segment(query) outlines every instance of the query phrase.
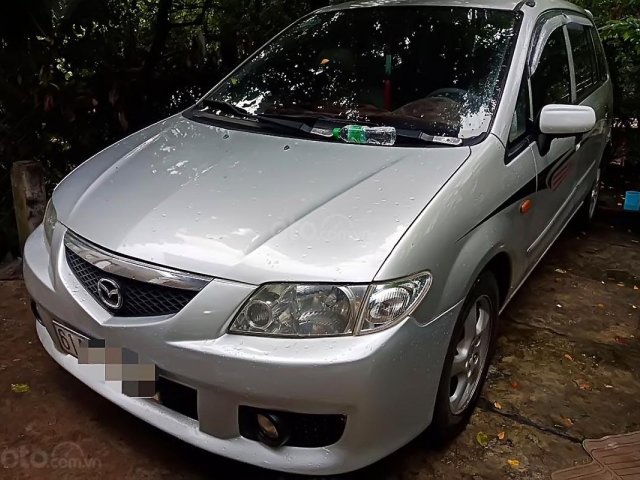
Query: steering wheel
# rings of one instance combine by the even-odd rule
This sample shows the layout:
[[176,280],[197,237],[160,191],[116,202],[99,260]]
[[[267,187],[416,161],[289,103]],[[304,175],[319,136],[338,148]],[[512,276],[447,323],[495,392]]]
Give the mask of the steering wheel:
[[458,88],[442,88],[434,91],[429,94],[426,98],[446,98],[454,101],[458,103],[464,103],[467,98],[468,94],[466,90]]

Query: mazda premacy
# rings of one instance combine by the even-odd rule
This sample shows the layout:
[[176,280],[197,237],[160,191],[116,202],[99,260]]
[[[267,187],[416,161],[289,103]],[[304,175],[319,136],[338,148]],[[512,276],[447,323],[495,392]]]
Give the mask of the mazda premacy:
[[25,249],[25,280],[31,296],[38,337],[50,356],[78,379],[125,410],[176,437],[214,453],[267,468],[303,474],[337,474],[369,465],[408,443],[428,427],[436,439],[449,439],[463,428],[479,397],[494,346],[500,313],[573,217],[589,222],[597,207],[602,157],[611,136],[612,87],[602,44],[590,13],[562,0],[382,0],[350,3],[321,9],[297,21],[251,56],[192,107],[114,144],[79,166],[54,191],[42,226],[31,235]]

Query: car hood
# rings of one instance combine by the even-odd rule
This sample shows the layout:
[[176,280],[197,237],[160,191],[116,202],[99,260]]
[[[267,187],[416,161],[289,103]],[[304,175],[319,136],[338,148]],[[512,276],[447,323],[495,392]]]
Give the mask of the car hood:
[[277,281],[370,282],[408,227],[470,154],[470,148],[407,148],[362,146],[289,138],[232,130],[199,123],[176,115],[113,145],[79,167],[56,188],[54,199],[60,222],[81,236],[109,250],[141,260],[178,269],[253,284]]

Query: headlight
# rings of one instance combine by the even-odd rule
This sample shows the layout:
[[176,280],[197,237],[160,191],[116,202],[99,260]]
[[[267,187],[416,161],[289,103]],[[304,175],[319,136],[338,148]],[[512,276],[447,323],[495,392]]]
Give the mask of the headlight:
[[50,200],[47,205],[44,217],[43,222],[45,237],[48,246],[52,245],[51,244],[54,232],[55,226],[57,222],[57,213],[53,204],[52,200]]
[[229,333],[287,337],[337,336],[368,333],[390,327],[411,314],[429,290],[432,278],[428,272],[408,278],[382,284],[362,285],[346,285],[274,284],[263,286],[248,300],[231,324]]
[[358,333],[369,333],[387,328],[412,314],[428,292],[432,283],[432,276],[429,271],[415,276],[383,284],[375,284],[370,287],[368,296],[361,314]]
[[367,286],[318,285],[295,284],[274,284],[261,287],[249,300],[236,317],[230,329],[231,333],[248,334],[259,334],[275,336],[331,336],[349,334],[353,332],[358,314],[367,290]]

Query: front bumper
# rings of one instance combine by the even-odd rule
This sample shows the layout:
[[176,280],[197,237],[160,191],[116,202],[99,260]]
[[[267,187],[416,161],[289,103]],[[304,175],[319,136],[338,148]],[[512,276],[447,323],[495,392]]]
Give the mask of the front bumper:
[[[423,327],[410,318],[390,330],[366,336],[311,339],[282,339],[227,335],[223,328],[236,309],[256,287],[214,280],[180,313],[170,318],[150,319],[120,319],[112,317],[80,286],[66,264],[62,243],[64,227],[56,228],[51,251],[45,246],[42,227],[30,237],[25,248],[24,277],[30,294],[38,306],[42,323],[37,323],[37,334],[46,351],[63,367],[98,393],[145,421],[189,443],[214,453],[262,467],[295,473],[328,475],[352,471],[375,462],[406,444],[428,426],[431,419],[443,361],[460,304]],[[190,419],[151,400],[131,398],[120,393],[104,380],[104,366],[80,365],[76,359],[63,353],[53,335],[52,319],[59,320],[85,334],[134,351],[150,360],[174,379],[197,390],[198,420]],[[309,414],[339,414],[347,417],[344,433],[337,443],[323,448],[269,447],[239,435],[238,408],[244,406]]]

